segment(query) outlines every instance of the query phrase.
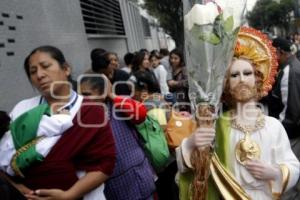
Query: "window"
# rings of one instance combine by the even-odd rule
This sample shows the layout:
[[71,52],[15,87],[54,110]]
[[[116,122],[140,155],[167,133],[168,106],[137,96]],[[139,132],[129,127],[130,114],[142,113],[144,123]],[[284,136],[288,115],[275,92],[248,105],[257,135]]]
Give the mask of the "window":
[[100,35],[125,35],[125,33],[122,16],[121,15],[120,5],[118,0],[80,0],[80,2],[85,28],[87,34]]
[[151,37],[151,35],[150,26],[148,20],[144,17],[142,15],[142,20],[144,35],[146,37]]

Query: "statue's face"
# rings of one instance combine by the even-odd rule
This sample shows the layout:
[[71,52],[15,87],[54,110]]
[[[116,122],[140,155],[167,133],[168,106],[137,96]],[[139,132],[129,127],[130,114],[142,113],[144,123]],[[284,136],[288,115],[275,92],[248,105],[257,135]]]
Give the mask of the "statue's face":
[[237,102],[245,102],[250,101],[250,100],[255,98],[257,94],[257,91],[255,81],[255,76],[254,69],[250,62],[246,60],[242,59],[236,59],[238,60],[234,60],[230,68],[229,75],[229,89],[232,96]]
[[247,60],[241,59],[236,59],[238,60],[234,60],[231,66],[230,71],[230,77],[229,75],[230,81],[230,89],[232,89],[234,88],[241,83],[243,83],[248,85],[251,87],[255,86],[255,77],[254,70],[251,64]]

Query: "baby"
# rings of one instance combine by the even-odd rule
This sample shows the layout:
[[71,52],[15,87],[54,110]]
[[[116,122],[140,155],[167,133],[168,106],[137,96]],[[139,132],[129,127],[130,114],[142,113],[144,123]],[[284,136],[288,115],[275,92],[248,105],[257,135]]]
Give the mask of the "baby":
[[[71,116],[68,111],[64,110],[56,114],[52,114],[51,116],[44,114],[40,120],[38,129],[35,137],[41,137],[42,139],[38,141],[35,147],[37,153],[38,153],[44,157],[46,157],[52,148],[64,132],[73,125]],[[16,152],[10,128],[9,129],[10,119],[6,112],[0,111],[0,118],[1,128],[0,137],[0,170],[4,171],[8,174],[14,176],[16,172],[12,168],[11,163],[12,159]],[[29,165],[32,163],[28,163]]]

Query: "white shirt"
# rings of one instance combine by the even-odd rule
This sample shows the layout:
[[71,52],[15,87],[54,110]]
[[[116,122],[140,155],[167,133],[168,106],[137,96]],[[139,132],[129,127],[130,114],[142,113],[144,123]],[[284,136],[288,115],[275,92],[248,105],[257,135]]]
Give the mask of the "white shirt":
[[164,66],[162,65],[158,65],[157,67],[153,69],[153,71],[158,81],[160,86],[161,94],[165,95],[169,93],[169,88],[167,84],[167,72]]
[[288,93],[289,71],[290,66],[288,64],[283,70],[283,75],[281,81],[281,92],[282,102],[284,106],[283,110],[282,111],[279,115],[279,118],[281,122],[284,120],[287,107]]
[[120,69],[128,73],[129,75],[131,73],[132,69],[126,66],[121,68]]

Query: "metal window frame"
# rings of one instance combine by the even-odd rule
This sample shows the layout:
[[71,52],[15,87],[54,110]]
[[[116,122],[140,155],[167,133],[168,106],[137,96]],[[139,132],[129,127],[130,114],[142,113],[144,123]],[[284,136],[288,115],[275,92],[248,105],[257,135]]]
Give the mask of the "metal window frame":
[[144,35],[144,37],[149,38],[151,38],[151,31],[149,22],[147,18],[143,16],[141,16],[142,20],[143,29]]
[[107,37],[125,38],[126,36],[120,5],[120,2],[117,0],[80,0],[80,6],[86,33],[88,38]]

